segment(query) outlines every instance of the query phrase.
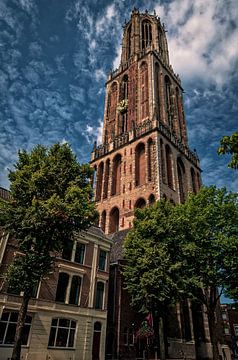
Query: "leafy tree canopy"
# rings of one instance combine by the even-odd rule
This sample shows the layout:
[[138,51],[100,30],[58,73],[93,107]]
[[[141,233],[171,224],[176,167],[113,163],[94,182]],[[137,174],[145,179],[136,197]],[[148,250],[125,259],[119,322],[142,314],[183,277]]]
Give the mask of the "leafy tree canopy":
[[[181,248],[183,259],[183,267],[184,275],[187,279],[187,291],[188,295],[197,297],[209,308],[214,309],[216,305],[218,298],[224,291],[229,296],[237,290],[238,266],[236,255],[238,248],[238,198],[237,194],[227,192],[225,188],[219,189],[212,187],[207,188],[203,187],[197,195],[191,195],[186,202],[178,207],[179,211],[180,220],[183,224],[183,233],[181,233]],[[200,289],[209,289],[214,288],[214,296],[211,296],[211,290],[208,295]],[[219,287],[219,293],[215,290]]]
[[231,154],[232,156],[230,161],[228,165],[228,167],[236,169],[238,168],[238,131],[235,132],[235,133],[230,136],[225,136],[221,139],[220,144],[220,146],[217,151],[219,155],[226,154]]
[[34,148],[31,152],[19,151],[19,158],[14,170],[9,173],[11,197],[9,201],[0,201],[0,215],[1,225],[17,239],[19,249],[25,256],[17,258],[13,266],[9,267],[9,275],[13,286],[29,292],[29,285],[36,282],[49,271],[53,258],[53,252],[61,250],[64,244],[71,239],[75,230],[86,229],[95,219],[97,215],[92,198],[93,194],[90,183],[91,171],[89,165],[80,165],[77,161],[68,144],[56,144],[49,148],[39,145]]
[[176,240],[178,224],[176,221],[177,217],[175,214],[177,211],[176,207],[170,203],[165,201],[161,201],[148,208],[142,210],[138,209],[135,214],[134,227],[129,233],[125,241],[124,248],[124,257],[126,261],[123,272],[125,279],[126,287],[132,298],[132,303],[140,308],[140,310],[145,312],[149,310],[160,303],[170,303],[176,300],[182,294],[182,287],[180,283],[180,274],[182,266],[182,260],[179,255],[179,244]]

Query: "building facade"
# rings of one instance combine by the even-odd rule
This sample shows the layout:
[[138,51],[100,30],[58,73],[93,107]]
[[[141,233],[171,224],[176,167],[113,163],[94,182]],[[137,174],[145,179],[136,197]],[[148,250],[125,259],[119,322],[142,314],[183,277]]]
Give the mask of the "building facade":
[[[125,290],[121,268],[123,261],[122,243],[126,234],[133,224],[134,210],[151,204],[163,198],[174,203],[183,203],[189,192],[197,192],[201,185],[201,171],[197,154],[189,150],[183,100],[183,90],[179,76],[175,74],[170,63],[165,28],[156,14],[141,13],[135,8],[129,20],[124,26],[121,61],[118,69],[110,73],[106,85],[106,93],[102,142],[99,146],[95,144],[91,157],[91,164],[95,170],[95,199],[100,216],[100,226],[105,233],[110,235],[113,241],[109,287],[108,323],[106,355],[108,359],[136,359],[144,358],[148,343],[135,337],[144,319],[138,316],[130,306],[130,299]],[[201,306],[186,300],[171,309],[171,315],[166,320],[165,324],[168,341],[168,356],[173,358],[210,359],[212,355],[207,317]],[[152,351],[149,355],[151,359],[156,356],[152,345]]]
[[170,64],[165,29],[156,15],[141,14],[135,9],[130,20],[124,27],[121,61],[119,68],[110,74],[106,86],[106,95],[102,144],[94,149],[92,153],[91,162],[97,172],[95,198],[100,215],[100,226],[107,234],[132,227],[134,208],[142,207],[164,197],[170,201],[177,203],[183,202],[189,191],[197,192],[201,184],[199,160],[196,154],[188,148],[187,132],[183,104],[183,91],[179,77],[174,72]]
[[[74,241],[69,241],[62,253],[56,259],[54,271],[33,290],[33,296],[30,301],[24,329],[21,359],[26,360],[72,360],[76,359],[85,360],[97,360],[105,358],[106,321],[107,317],[107,298],[109,271],[109,254],[111,242],[99,228],[93,226],[86,232],[82,232],[76,235]],[[8,234],[1,233],[0,244],[0,270],[1,274],[0,313],[0,360],[7,360],[11,358],[17,319],[21,301],[21,294],[17,294],[4,283],[3,275],[7,267],[19,253],[15,239],[10,238]]]

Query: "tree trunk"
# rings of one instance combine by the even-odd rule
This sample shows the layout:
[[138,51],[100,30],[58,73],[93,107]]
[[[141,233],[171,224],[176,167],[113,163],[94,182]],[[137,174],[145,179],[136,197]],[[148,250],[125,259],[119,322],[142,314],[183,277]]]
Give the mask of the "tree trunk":
[[161,317],[163,316],[159,317],[159,336],[160,352],[160,360],[165,360],[166,358],[165,343],[164,332],[164,328],[163,317]]
[[219,353],[218,342],[217,329],[215,315],[215,311],[210,311],[208,314],[209,328],[210,332],[210,336],[213,352],[213,360],[219,360]]
[[18,317],[17,325],[16,328],[16,332],[14,341],[14,345],[12,355],[12,360],[20,360],[21,352],[22,334],[28,307],[28,304],[30,299],[29,295],[26,295],[24,294]]

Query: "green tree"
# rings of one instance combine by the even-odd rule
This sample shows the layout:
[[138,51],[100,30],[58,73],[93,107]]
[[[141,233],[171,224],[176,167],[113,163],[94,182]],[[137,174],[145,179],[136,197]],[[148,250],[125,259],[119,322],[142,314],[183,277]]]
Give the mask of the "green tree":
[[238,264],[237,260],[238,242],[238,199],[237,194],[227,192],[226,189],[218,189],[214,187],[205,188],[204,186],[197,195],[190,195],[185,204],[178,206],[178,219],[183,225],[182,230],[177,238],[180,243],[180,254],[183,258],[183,272],[182,276],[184,280],[183,284],[188,297],[192,297],[205,306],[208,317],[211,341],[213,348],[213,359],[219,359],[218,346],[218,324],[216,320],[216,312],[219,301],[222,294],[233,296],[237,291],[238,280]]
[[7,275],[7,280],[10,286],[16,291],[23,291],[24,293],[18,319],[12,359],[20,360],[22,332],[29,302],[32,295],[32,288],[52,270],[56,253],[62,250],[65,243],[72,239],[75,231],[85,229],[96,219],[97,215],[92,198],[93,194],[90,183],[91,171],[89,165],[80,165],[77,161],[68,144],[56,144],[49,148],[39,145],[34,148],[31,152],[19,151],[19,157],[14,170],[9,173],[10,185],[10,200],[0,202],[0,215],[1,225],[13,236],[17,239],[19,249],[22,255],[16,258],[14,262],[9,268]]
[[[233,296],[238,293],[237,287],[238,269],[237,255],[238,247],[238,199],[237,195],[215,187],[201,189],[197,195],[191,194],[185,203],[174,206],[169,203],[162,201],[151,207],[136,212],[134,227],[127,237],[125,244],[125,259],[127,263],[124,269],[126,287],[132,298],[132,305],[137,305],[141,311],[154,311],[154,309],[163,309],[169,304],[185,296],[196,301],[205,306],[208,318],[214,359],[219,359],[218,348],[218,332],[215,313],[222,294]],[[160,339],[162,352],[164,339]],[[163,360],[165,355],[161,354]]]
[[238,168],[238,131],[237,131],[230,136],[225,136],[221,139],[220,144],[220,146],[217,151],[219,155],[227,154],[231,154],[232,156],[230,161],[228,165],[228,167],[236,169]]
[[[132,305],[137,307],[141,312],[145,313],[152,312],[154,321],[153,321],[156,345],[160,344],[160,358],[164,360],[166,355],[163,324],[163,319],[166,313],[166,309],[169,304],[175,303],[182,294],[181,278],[180,275],[182,263],[179,257],[179,244],[176,240],[175,234],[177,233],[178,224],[174,215],[177,208],[168,202],[162,201],[150,207],[142,210],[137,210],[135,214],[134,227],[129,233],[124,244],[124,257],[126,264],[123,269],[123,274],[125,278],[126,288],[131,296]],[[157,338],[159,333],[159,340]]]

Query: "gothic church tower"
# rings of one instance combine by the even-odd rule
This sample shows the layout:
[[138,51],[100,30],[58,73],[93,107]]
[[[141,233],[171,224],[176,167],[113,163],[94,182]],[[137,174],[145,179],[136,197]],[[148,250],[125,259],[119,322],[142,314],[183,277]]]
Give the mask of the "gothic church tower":
[[112,233],[132,227],[134,208],[141,208],[163,198],[173,202],[183,202],[189,191],[197,192],[200,186],[200,170],[198,156],[189,150],[183,100],[183,91],[179,77],[174,72],[170,63],[165,29],[158,16],[140,13],[135,8],[129,22],[124,25],[121,60],[119,68],[109,75],[106,85],[106,96],[102,145],[93,147],[91,162],[96,171],[95,198],[100,217],[100,225],[106,233]]

